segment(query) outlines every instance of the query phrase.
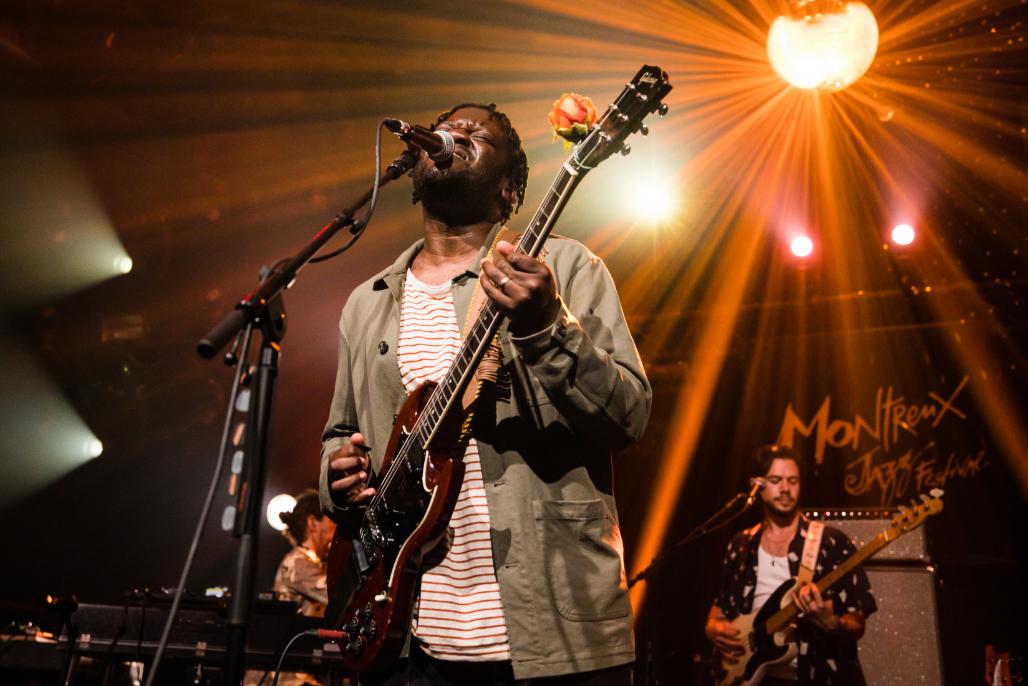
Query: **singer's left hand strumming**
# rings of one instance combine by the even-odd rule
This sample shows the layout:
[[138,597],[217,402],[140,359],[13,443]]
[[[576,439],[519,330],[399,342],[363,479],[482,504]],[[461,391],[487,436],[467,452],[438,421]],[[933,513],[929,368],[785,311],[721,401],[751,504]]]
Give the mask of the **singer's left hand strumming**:
[[481,265],[484,276],[482,287],[488,296],[510,320],[510,330],[516,336],[527,336],[544,330],[555,322],[561,309],[553,274],[549,267],[539,259],[514,252],[514,246],[504,240],[496,244],[494,260],[482,260]]

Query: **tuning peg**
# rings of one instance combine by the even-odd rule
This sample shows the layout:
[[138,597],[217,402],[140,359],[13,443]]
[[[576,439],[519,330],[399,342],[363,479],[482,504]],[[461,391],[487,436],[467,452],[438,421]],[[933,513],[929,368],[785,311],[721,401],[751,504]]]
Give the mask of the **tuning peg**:
[[647,125],[645,124],[640,124],[640,125],[638,130],[641,135],[646,136],[649,134],[649,129]]
[[927,494],[923,494],[923,493],[919,495],[919,496],[922,502],[927,503],[931,500],[931,497]]
[[664,116],[668,113],[669,109],[668,105],[665,103],[661,103],[657,111],[660,116]]
[[631,152],[631,148],[630,144],[626,143],[621,147],[620,152],[623,156],[627,156]]
[[943,490],[938,488],[935,488],[931,489],[930,494],[932,497],[939,498],[944,494]]
[[909,512],[909,508],[906,506],[902,505],[898,505],[898,510],[899,510],[901,514],[905,515]]

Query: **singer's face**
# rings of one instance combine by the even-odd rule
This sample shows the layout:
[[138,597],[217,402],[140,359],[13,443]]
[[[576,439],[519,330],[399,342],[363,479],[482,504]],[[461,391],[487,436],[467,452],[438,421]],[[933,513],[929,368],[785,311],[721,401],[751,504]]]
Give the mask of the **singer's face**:
[[786,515],[795,511],[798,505],[800,490],[800,474],[798,464],[792,459],[780,458],[772,461],[765,478],[766,484],[761,492],[761,498],[766,508],[777,513]]
[[505,133],[498,123],[492,119],[488,110],[477,108],[464,108],[455,111],[449,118],[438,125],[435,130],[445,130],[453,136],[455,144],[453,164],[451,168],[455,171],[459,171],[463,168],[476,169],[481,171],[492,170],[501,173],[505,172],[509,165],[508,152],[508,143]]
[[491,118],[488,110],[477,108],[464,108],[456,111],[435,129],[450,132],[454,139],[454,157],[450,166],[441,169],[423,153],[414,171],[414,189],[429,214],[451,225],[461,225],[484,221],[496,221],[501,216],[505,201],[502,195],[508,186],[509,144],[503,128]]

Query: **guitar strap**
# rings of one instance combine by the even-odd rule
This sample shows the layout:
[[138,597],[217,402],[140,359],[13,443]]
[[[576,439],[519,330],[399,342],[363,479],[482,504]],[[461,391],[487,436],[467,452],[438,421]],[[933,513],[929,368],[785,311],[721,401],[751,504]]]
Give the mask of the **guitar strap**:
[[799,572],[797,576],[798,586],[812,581],[816,566],[818,555],[822,540],[824,528],[824,524],[819,521],[809,521],[807,530],[806,537],[801,557]]
[[[481,361],[476,368],[472,380],[468,383],[462,398],[462,405],[465,415],[461,433],[465,434],[469,431],[472,415],[471,410],[480,393],[483,383],[495,383],[498,377],[501,360],[499,337],[498,333],[494,337]],[[470,332],[470,328],[477,319],[488,301],[488,297],[481,286],[482,275],[480,275],[470,302],[463,331]],[[516,234],[506,227],[500,227],[490,247],[486,259],[491,259],[497,243],[503,239],[513,244],[520,238],[520,234]]]

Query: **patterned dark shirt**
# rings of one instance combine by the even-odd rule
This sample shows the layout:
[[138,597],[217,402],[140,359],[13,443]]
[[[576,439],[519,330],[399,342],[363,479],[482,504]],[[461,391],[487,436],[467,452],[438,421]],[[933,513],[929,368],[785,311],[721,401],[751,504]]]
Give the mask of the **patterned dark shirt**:
[[[796,632],[799,650],[797,672],[799,683],[823,686],[860,686],[865,683],[857,658],[856,642],[833,636],[819,630],[809,622],[800,620]],[[752,612],[757,581],[758,555],[762,526],[758,525],[734,536],[729,543],[722,569],[722,581],[715,603],[728,619]],[[859,566],[822,595],[832,600],[835,613],[840,615],[858,611],[866,618],[877,609],[866,574]],[[814,582],[832,571],[857,551],[846,535],[837,529],[825,526],[814,575]],[[797,532],[789,547],[788,558],[791,577],[797,577],[809,520],[802,516]]]

